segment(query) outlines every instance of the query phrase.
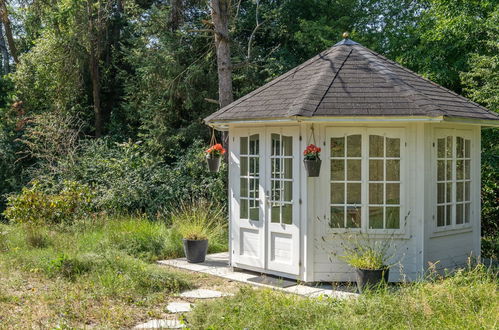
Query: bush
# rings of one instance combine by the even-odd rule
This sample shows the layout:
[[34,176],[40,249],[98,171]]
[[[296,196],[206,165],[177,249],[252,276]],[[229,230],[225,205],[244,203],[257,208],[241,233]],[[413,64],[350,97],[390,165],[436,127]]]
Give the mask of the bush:
[[180,233],[183,238],[193,240],[199,240],[210,239],[215,240],[221,236],[225,232],[226,222],[224,218],[224,213],[223,208],[215,203],[203,201],[202,200],[186,204],[182,204],[178,210],[173,212],[171,218],[172,224],[172,228]]
[[91,210],[92,194],[88,186],[69,181],[64,182],[64,187],[59,193],[55,194],[46,193],[39,182],[35,181],[30,188],[25,187],[19,195],[13,195],[8,197],[8,207],[3,213],[7,219],[13,222],[23,224],[34,226],[45,224],[67,224],[85,216]]

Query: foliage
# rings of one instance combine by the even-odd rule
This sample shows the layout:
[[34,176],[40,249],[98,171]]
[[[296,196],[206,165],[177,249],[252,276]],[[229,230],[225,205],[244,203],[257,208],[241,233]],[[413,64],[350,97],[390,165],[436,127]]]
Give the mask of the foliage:
[[[388,263],[393,256],[393,251],[392,240],[388,239],[384,240],[377,240],[369,237],[363,234],[352,234],[348,235],[342,235],[340,239],[342,240],[343,254],[339,257],[352,267],[360,269],[374,270],[387,269],[392,265]],[[336,238],[338,235],[334,235]]]
[[43,191],[39,182],[35,181],[30,188],[24,187],[19,195],[13,195],[8,198],[8,206],[4,213],[5,217],[9,220],[16,223],[36,226],[44,224],[68,224],[86,215],[90,210],[93,195],[89,187],[74,182],[68,181],[64,182],[62,190],[56,194],[48,194]]
[[221,237],[225,233],[226,221],[224,218],[224,211],[222,207],[216,203],[199,200],[187,204],[183,202],[177,210],[172,212],[171,219],[173,229],[179,232],[184,239],[195,240],[203,240],[207,239],[215,241]]
[[377,329],[412,329],[429,328],[466,329],[470,326],[491,329],[496,326],[499,307],[497,273],[480,265],[464,269],[449,277],[401,285],[399,288],[390,288],[364,294],[355,299],[338,300],[333,298],[305,298],[269,290],[255,290],[246,287],[236,296],[197,305],[186,317],[193,329]]

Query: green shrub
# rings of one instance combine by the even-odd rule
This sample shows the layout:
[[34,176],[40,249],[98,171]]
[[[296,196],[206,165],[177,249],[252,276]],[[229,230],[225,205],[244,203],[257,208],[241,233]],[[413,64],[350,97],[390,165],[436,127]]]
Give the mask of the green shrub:
[[50,276],[61,276],[73,280],[78,276],[90,271],[91,267],[91,262],[86,262],[74,257],[70,257],[62,252],[53,259],[49,260],[46,271]]
[[7,219],[13,222],[23,224],[34,226],[45,224],[67,224],[72,222],[87,215],[91,208],[92,194],[88,186],[69,181],[64,182],[64,186],[60,192],[55,194],[46,193],[39,182],[35,181],[30,188],[25,187],[19,195],[13,195],[8,197],[8,207],[3,213]]

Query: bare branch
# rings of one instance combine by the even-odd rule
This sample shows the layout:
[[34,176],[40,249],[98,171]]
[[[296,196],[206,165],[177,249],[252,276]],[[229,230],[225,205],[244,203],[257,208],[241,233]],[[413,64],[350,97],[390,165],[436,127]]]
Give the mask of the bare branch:
[[219,103],[219,101],[214,99],[208,98],[204,98],[205,101],[209,103],[212,103],[218,105]]

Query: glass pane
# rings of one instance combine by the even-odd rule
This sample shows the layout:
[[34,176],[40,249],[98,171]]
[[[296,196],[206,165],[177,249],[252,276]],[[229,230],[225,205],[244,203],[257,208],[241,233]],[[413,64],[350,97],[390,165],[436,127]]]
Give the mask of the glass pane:
[[386,186],[386,204],[400,204],[400,184],[398,183],[387,183]]
[[259,214],[258,201],[256,201],[255,206],[255,207],[250,208],[250,219],[253,220],[258,221],[259,219]]
[[346,161],[342,160],[331,160],[331,180],[336,180],[341,181],[345,180],[344,162]]
[[271,138],[272,142],[271,144],[272,148],[271,155],[273,156],[277,156],[281,154],[280,137],[280,135],[278,134],[271,134]]
[[444,183],[438,183],[437,186],[437,203],[445,203],[445,188],[446,184]]
[[244,178],[241,178],[240,181],[240,196],[243,197],[248,197],[248,179]]
[[400,139],[398,138],[386,138],[386,157],[400,157]]
[[284,169],[284,178],[288,179],[292,179],[292,174],[293,176],[292,169],[292,163],[293,159],[291,158],[286,158],[288,159],[283,159]]
[[342,183],[332,183],[331,186],[331,204],[344,204],[345,201],[344,196],[344,184]]
[[465,196],[464,196],[466,201],[470,201],[470,182],[465,182]]
[[249,197],[254,199],[257,198],[258,198],[258,180],[256,179],[249,179]]
[[242,157],[240,158],[241,166],[241,171],[240,175],[243,176],[248,176],[248,157]]
[[453,157],[452,153],[453,147],[453,140],[452,136],[449,136],[445,139],[447,140],[446,147],[446,156],[447,158],[451,158]]
[[292,224],[292,205],[290,204],[284,204],[282,207],[282,223],[287,224]]
[[452,172],[453,162],[452,160],[448,160],[446,163],[446,179],[447,181],[451,181],[452,179]]
[[361,135],[352,135],[347,137],[347,156],[350,157],[361,157]]
[[257,134],[250,136],[250,154],[253,155],[259,155],[259,135]]
[[470,158],[470,141],[471,140],[467,139],[465,141],[465,156],[466,158]]
[[383,184],[381,183],[370,183],[369,186],[369,203],[372,204],[383,204]]
[[383,227],[383,207],[369,207],[369,228],[374,229],[382,229]]
[[259,174],[259,158],[254,157],[250,157],[252,158],[249,158],[249,162],[250,166],[249,171],[249,176],[258,176]]
[[384,155],[384,138],[383,136],[375,135],[370,135],[369,138],[369,156],[372,157],[383,157]]
[[360,181],[361,179],[361,160],[349,160],[351,159],[347,160],[347,180],[352,181]]
[[447,203],[452,202],[452,183],[448,182],[450,183],[446,183],[446,201]]
[[292,156],[292,137],[288,136],[282,136],[283,147],[285,156]]
[[459,202],[463,201],[464,195],[464,183],[462,182],[457,182],[456,185],[456,201]]
[[281,159],[277,158],[273,158],[275,159],[271,159],[271,172],[272,178],[281,178]]
[[440,226],[445,226],[445,206],[438,206],[437,209],[437,226],[442,227]]
[[458,180],[462,180],[464,177],[464,161],[462,160],[457,160],[456,163],[456,179]]
[[347,203],[350,204],[360,204],[361,202],[361,183],[348,183],[347,186]]
[[347,228],[359,228],[361,225],[361,208],[359,207],[354,207],[348,206],[346,212]]
[[280,206],[272,206],[271,209],[271,222],[274,223],[280,223]]
[[344,226],[344,208],[342,207],[331,207],[331,214],[330,227],[333,228],[343,228]]
[[400,227],[400,208],[398,207],[387,207],[386,210],[386,228],[389,229],[399,229]]
[[283,181],[284,187],[284,192],[283,201],[292,201],[292,182],[286,181],[284,183]]
[[446,225],[451,225],[452,213],[452,207],[451,205],[447,205],[446,208]]
[[248,154],[248,138],[246,137],[241,137],[240,140],[240,153],[241,155],[245,155]]
[[445,158],[445,139],[443,138],[437,140],[437,157],[440,158]]
[[398,160],[386,160],[386,180],[389,181],[399,181],[400,179],[400,161]]
[[464,221],[463,217],[464,207],[463,209],[463,204],[457,204],[456,207],[456,224],[463,224]]
[[338,138],[331,138],[331,157],[344,157],[345,155],[345,139],[344,137],[340,137]]
[[464,156],[464,142],[462,137],[457,137],[456,140],[456,146],[457,158],[463,158]]
[[470,167],[471,165],[470,160],[465,160],[465,164],[464,162],[465,168],[465,179],[470,179]]
[[271,200],[274,201],[280,201],[281,199],[281,194],[282,182],[280,181],[272,181],[271,186]]
[[247,219],[248,217],[248,201],[246,200],[240,200],[240,218],[243,219]]
[[445,161],[441,160],[438,160],[437,163],[437,180],[440,181],[445,181]]
[[384,168],[383,167],[383,160],[369,160],[369,180],[372,181],[383,181],[384,177],[383,172]]
[[465,210],[464,221],[465,223],[469,223],[471,218],[470,208],[470,204],[468,203],[466,204],[465,205]]

